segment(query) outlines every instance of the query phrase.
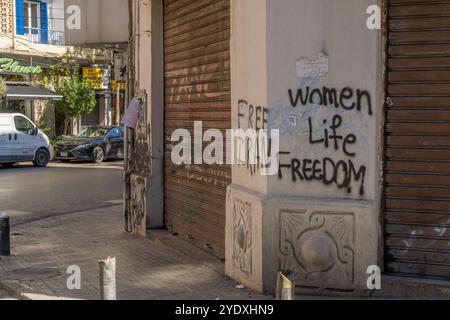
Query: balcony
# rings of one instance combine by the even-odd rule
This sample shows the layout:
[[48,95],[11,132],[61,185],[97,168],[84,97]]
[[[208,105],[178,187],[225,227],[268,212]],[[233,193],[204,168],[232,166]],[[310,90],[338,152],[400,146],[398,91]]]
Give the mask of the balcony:
[[33,43],[44,44],[59,46],[64,46],[65,42],[65,38],[64,31],[53,30],[49,29],[47,30],[36,28],[24,27],[25,36],[28,37],[28,40]]
[[65,41],[64,38],[64,31],[54,30],[45,30],[38,28],[33,28],[25,27],[25,36],[27,36],[29,41],[33,43],[47,44],[55,46],[64,46]]

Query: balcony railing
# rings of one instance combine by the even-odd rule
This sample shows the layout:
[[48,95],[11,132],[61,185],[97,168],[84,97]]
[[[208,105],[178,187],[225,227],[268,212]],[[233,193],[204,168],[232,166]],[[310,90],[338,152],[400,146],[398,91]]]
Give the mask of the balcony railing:
[[28,36],[28,40],[33,43],[46,44],[60,46],[64,46],[65,42],[64,31],[50,30],[44,30],[39,28],[35,28],[25,27],[25,35]]

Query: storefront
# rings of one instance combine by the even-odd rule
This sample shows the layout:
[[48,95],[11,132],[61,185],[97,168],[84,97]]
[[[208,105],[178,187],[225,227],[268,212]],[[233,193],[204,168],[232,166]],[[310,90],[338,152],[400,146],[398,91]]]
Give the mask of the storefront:
[[[203,131],[214,129],[226,130],[231,127],[231,100],[230,91],[231,85],[230,62],[230,0],[193,2],[181,4],[173,1],[164,1],[164,47],[165,135],[169,137],[176,128],[185,128],[193,133],[194,121],[203,121]],[[226,189],[231,182],[231,166],[227,165],[213,167],[203,164],[177,167],[171,162],[170,151],[174,146],[169,140],[166,145],[165,168],[166,176],[164,194],[164,215],[167,227],[172,232],[219,257],[225,258],[225,215]]]
[[[62,100],[61,96],[42,86],[34,81],[43,71],[43,66],[36,64],[32,65],[32,58],[28,61],[23,58],[16,58],[10,57],[0,57],[0,76],[4,81],[7,86],[7,90],[0,106],[0,112],[15,112],[23,114],[33,121],[36,122],[42,118],[44,111],[39,109],[39,101],[43,101]],[[54,127],[54,108],[52,111],[52,115],[48,116],[53,122],[52,127]]]
[[[286,0],[278,3],[266,0],[196,1],[144,0],[149,11],[144,14],[133,0],[133,30],[152,30],[151,40],[137,34],[131,34],[130,52],[134,52],[134,72],[130,77],[135,95],[147,97],[143,106],[146,123],[131,133],[127,163],[129,169],[125,214],[131,225],[130,231],[142,234],[161,227],[219,257],[224,253],[226,275],[257,291],[274,293],[279,270],[293,271],[299,293],[313,293],[362,295],[389,294],[389,290],[420,296],[428,288],[448,288],[450,279],[449,248],[450,209],[449,202],[449,80],[449,9],[447,4],[410,1],[374,1],[384,22],[382,30],[367,27],[371,17],[367,12],[374,7],[373,1]],[[266,176],[250,165],[175,165],[171,158],[177,141],[171,141],[172,133],[178,129],[194,132],[194,121],[202,121],[204,129],[241,129],[264,128],[280,130],[279,173]],[[367,284],[372,270],[380,271],[384,291],[371,292]]]
[[436,3],[404,4],[399,1],[392,1],[389,8],[387,78],[387,94],[389,98],[386,114],[385,139],[386,143],[385,156],[386,160],[384,186],[385,254],[386,270],[389,274],[431,279],[450,280],[450,228],[450,180],[448,176],[450,172],[450,85],[450,61],[449,57],[450,37],[442,28],[450,28],[449,18],[429,18],[437,15],[444,17],[450,16],[450,5]]

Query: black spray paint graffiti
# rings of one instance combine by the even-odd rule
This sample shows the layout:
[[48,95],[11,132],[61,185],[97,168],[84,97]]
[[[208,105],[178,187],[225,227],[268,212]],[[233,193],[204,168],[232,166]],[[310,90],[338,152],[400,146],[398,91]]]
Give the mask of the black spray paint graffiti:
[[[308,118],[309,133],[309,143],[312,145],[319,145],[327,149],[333,148],[334,151],[341,152],[350,159],[336,161],[328,157],[320,159],[304,159],[292,158],[287,163],[285,158],[291,155],[291,152],[280,152],[279,161],[279,178],[284,179],[283,170],[288,168],[291,172],[291,177],[293,182],[314,181],[319,181],[326,185],[335,185],[340,189],[346,189],[347,193],[352,193],[354,183],[359,183],[359,193],[362,197],[365,193],[365,180],[367,172],[367,166],[357,166],[352,159],[358,156],[353,149],[359,140],[354,133],[345,134],[341,133],[344,120],[341,115],[335,115],[332,119],[330,124],[328,118],[322,121],[323,128],[322,133],[314,127],[314,122],[312,117]],[[372,101],[369,92],[364,90],[354,90],[348,87],[344,88],[339,95],[337,89],[324,87],[322,89],[306,87],[306,89],[298,89],[294,95],[294,90],[289,90],[289,97],[292,107],[313,105],[329,107],[333,105],[336,109],[341,108],[347,111],[367,112],[369,116],[373,116]]]
[[260,106],[256,106],[249,104],[246,100],[240,99],[242,100],[238,100],[238,129],[254,129],[258,131],[262,129],[267,129],[268,117],[268,109],[264,107]]
[[[331,126],[328,128],[324,129],[324,134],[320,137],[314,137],[313,123],[312,118],[309,118],[309,143],[313,145],[316,144],[322,144],[327,150],[330,146],[330,142],[334,147],[334,151],[339,151],[341,145],[344,154],[350,157],[355,157],[356,153],[349,151],[349,145],[354,145],[357,141],[357,137],[353,134],[349,134],[345,136],[338,134],[338,130],[341,126],[343,122],[342,116],[336,114],[333,118]],[[327,125],[327,120],[324,120],[322,124]]]
[[352,185],[355,181],[360,183],[359,192],[361,196],[365,193],[364,188],[365,178],[367,170],[365,166],[356,167],[352,160],[347,161],[341,160],[337,162],[330,158],[325,158],[318,160],[306,159],[300,160],[294,157],[288,165],[280,158],[291,155],[291,152],[280,152],[279,178],[284,179],[283,169],[288,169],[291,171],[292,181],[295,183],[299,181],[319,181],[326,185],[335,185],[341,189],[346,189],[348,193],[353,192]]
[[[246,100],[240,99],[242,100],[238,100],[238,129],[244,129],[242,130],[252,129],[259,133],[260,130],[268,129],[268,108],[262,107],[263,106],[249,104]],[[260,151],[259,140],[256,140],[256,149],[251,144],[253,143],[251,139],[246,139],[246,157],[247,162],[246,164],[247,168],[252,176],[256,174],[259,170],[263,168],[260,157]],[[252,151],[255,152],[255,156],[257,160],[255,164],[250,164],[248,161],[251,157],[250,152]],[[267,152],[269,157],[271,153],[271,141],[269,138],[269,143]]]
[[363,111],[363,106],[367,106],[367,111],[369,115],[373,115],[373,113],[371,97],[368,91],[358,89],[356,92],[352,89],[348,87],[342,89],[338,98],[338,94],[337,89],[324,87],[321,89],[312,89],[306,86],[306,90],[298,89],[294,98],[294,91],[290,88],[289,93],[290,102],[293,107],[297,107],[299,103],[303,106],[310,104],[316,104],[327,107],[331,105],[337,108],[342,108],[346,110],[352,110]]

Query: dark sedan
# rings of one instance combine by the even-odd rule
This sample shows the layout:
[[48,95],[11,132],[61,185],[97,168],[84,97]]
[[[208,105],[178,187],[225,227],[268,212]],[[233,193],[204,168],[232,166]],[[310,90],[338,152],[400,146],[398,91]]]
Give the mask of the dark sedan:
[[100,163],[108,159],[124,159],[124,131],[123,127],[89,127],[83,131],[77,136],[63,138],[55,147],[55,159],[62,161],[91,161],[96,163]]

